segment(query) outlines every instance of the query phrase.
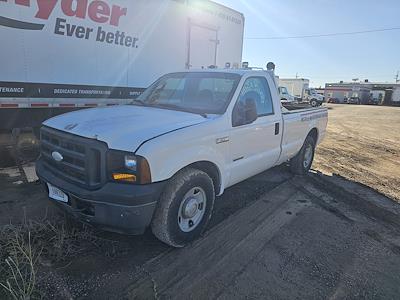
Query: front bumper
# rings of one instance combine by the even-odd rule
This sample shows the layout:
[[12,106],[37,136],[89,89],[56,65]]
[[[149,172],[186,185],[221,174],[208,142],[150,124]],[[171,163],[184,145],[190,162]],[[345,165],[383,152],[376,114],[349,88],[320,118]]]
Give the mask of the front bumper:
[[47,189],[46,182],[58,188],[68,195],[69,199],[68,203],[65,203],[51,199],[49,199],[60,208],[79,220],[93,225],[103,230],[128,234],[142,234],[150,224],[158,200],[166,183],[166,182],[155,183],[146,185],[134,185],[119,183],[108,182],[100,188],[96,190],[87,190],[70,183],[67,181],[55,176],[45,168],[41,160],[36,163],[36,173]]

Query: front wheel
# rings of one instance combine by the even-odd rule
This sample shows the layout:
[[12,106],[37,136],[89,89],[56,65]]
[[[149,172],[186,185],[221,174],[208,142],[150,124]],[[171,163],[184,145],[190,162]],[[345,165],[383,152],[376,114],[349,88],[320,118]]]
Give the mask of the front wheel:
[[310,103],[312,107],[317,107],[318,105],[318,104],[317,100],[313,99],[312,99]]
[[215,198],[215,193],[213,181],[205,172],[196,169],[188,168],[177,173],[170,181],[165,190],[162,194],[151,225],[154,235],[163,242],[174,247],[182,247],[199,237],[205,229],[212,215]]
[[314,157],[316,143],[313,137],[308,135],[301,149],[297,155],[293,158],[290,160],[290,164],[291,170],[294,174],[303,175],[307,174],[309,171],[311,167]]

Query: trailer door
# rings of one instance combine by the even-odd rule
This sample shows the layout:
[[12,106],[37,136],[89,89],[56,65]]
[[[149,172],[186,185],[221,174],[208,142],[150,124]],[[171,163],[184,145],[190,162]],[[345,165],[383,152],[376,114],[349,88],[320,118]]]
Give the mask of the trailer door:
[[191,23],[189,31],[189,44],[188,51],[187,68],[206,68],[212,65],[217,65],[217,50],[219,42],[218,37],[218,30],[211,27]]

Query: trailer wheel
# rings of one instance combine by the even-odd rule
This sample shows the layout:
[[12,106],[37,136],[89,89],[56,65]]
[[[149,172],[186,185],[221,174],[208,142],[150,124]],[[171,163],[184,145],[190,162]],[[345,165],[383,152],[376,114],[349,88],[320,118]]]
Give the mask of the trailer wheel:
[[27,162],[35,161],[39,156],[40,152],[40,145],[39,141],[36,136],[32,133],[22,133],[16,138],[15,149],[16,149],[15,154],[16,158],[18,161]]
[[174,247],[183,247],[200,236],[205,230],[212,215],[215,198],[215,192],[212,179],[204,172],[196,169],[186,168],[179,172],[172,178],[161,196],[153,218],[151,226],[154,234],[158,239],[167,244]]
[[293,158],[290,160],[290,164],[291,170],[294,174],[300,175],[304,175],[308,173],[312,165],[312,164],[314,157],[316,142],[310,134],[306,139],[301,149],[297,155]]

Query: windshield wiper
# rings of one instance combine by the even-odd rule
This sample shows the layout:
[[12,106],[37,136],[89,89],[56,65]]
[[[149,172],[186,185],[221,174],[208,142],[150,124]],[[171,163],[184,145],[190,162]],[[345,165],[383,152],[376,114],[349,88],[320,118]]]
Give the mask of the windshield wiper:
[[128,104],[133,104],[137,103],[144,106],[147,105],[146,102],[145,102],[142,100],[138,99],[134,99],[133,101]]
[[168,109],[169,108],[179,111],[186,112],[199,115],[203,117],[204,118],[208,118],[207,114],[205,113],[195,111],[187,110],[183,108],[180,106],[172,104],[152,104],[151,106],[155,107],[166,108]]

